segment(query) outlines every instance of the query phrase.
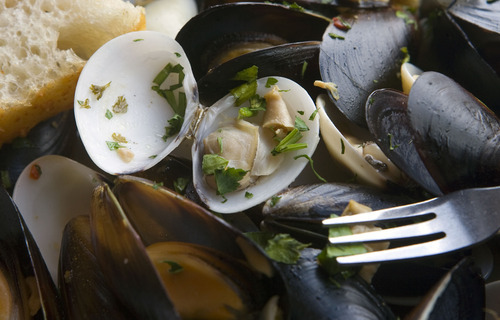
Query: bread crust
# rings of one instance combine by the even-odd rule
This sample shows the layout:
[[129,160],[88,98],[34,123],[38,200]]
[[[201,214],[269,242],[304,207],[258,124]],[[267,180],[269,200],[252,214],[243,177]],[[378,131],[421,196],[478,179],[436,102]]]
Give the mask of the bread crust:
[[[54,79],[30,88],[17,88],[23,92],[22,96],[9,95],[7,90],[1,91],[6,93],[0,94],[0,148],[3,144],[11,142],[18,137],[25,137],[31,129],[39,123],[50,118],[63,111],[72,109],[74,104],[74,95],[77,82],[86,60],[76,55],[71,48],[59,50],[70,52],[64,63],[70,64],[66,71]],[[144,8],[132,6],[128,8],[121,7],[117,11],[117,15],[126,13],[134,18],[132,23],[121,30],[113,30],[112,36],[103,29],[102,41],[101,45],[116,36],[133,31],[143,30],[147,27]],[[6,88],[9,84],[8,76],[16,76],[8,73],[2,66],[5,62],[0,65],[0,88]],[[43,71],[47,71],[52,66],[43,64],[43,58],[36,67]],[[89,0],[90,3],[94,1],[97,3],[102,0]],[[88,25],[92,26],[93,22],[89,20]],[[79,21],[80,24],[85,24],[85,21]],[[121,6],[123,0],[118,0]],[[34,54],[35,59],[39,58]],[[95,15],[99,16],[98,11]],[[4,7],[8,5],[4,3]]]

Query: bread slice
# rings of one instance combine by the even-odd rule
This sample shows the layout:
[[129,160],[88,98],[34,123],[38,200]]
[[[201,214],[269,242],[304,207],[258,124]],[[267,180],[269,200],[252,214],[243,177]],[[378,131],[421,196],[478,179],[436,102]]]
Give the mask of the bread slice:
[[79,75],[86,61],[104,43],[121,34],[146,28],[144,8],[121,0],[0,0],[0,146],[20,136],[24,136],[38,123],[49,118],[62,111],[71,109],[73,105],[74,92]]

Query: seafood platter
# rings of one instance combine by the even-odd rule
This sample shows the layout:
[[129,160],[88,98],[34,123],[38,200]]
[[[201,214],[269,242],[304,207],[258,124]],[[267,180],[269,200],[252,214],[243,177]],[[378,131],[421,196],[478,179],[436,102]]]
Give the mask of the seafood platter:
[[[401,245],[396,242],[335,247],[328,244],[329,232],[356,232],[323,228],[321,221],[334,215],[351,214],[418,202],[462,189],[500,185],[500,1],[472,0],[403,2],[378,0],[255,1],[247,2],[206,0],[191,3],[196,10],[175,29],[164,30],[161,23],[111,39],[92,55],[81,72],[75,92],[74,108],[36,126],[24,139],[0,148],[3,187],[0,197],[0,289],[8,294],[0,299],[0,319],[490,319],[500,319],[500,297],[492,290],[500,281],[500,236],[494,236],[485,243],[444,255],[366,265],[338,265],[334,257]],[[177,12],[165,0],[132,2],[146,7],[146,19],[154,14],[161,22]]]

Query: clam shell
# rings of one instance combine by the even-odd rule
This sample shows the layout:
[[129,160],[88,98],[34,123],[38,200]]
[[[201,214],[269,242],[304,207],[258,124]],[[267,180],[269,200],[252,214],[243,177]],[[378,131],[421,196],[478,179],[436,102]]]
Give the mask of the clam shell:
[[[105,172],[112,174],[122,174],[142,171],[155,165],[178,146],[188,131],[197,108],[196,82],[192,76],[191,67],[181,46],[170,37],[159,32],[149,31],[127,33],[114,39],[104,45],[91,57],[82,71],[75,91],[75,115],[77,127],[86,150],[94,163]],[[175,113],[163,97],[152,90],[154,77],[169,63],[180,64],[184,69],[183,87],[187,98],[187,105],[183,126],[177,135],[164,140],[165,128]],[[122,144],[133,153],[133,158],[128,162],[120,158],[118,152],[109,149],[106,141],[113,141],[112,134],[119,134],[128,141]],[[124,96],[128,105],[126,113],[114,113],[111,118],[105,114],[111,111],[119,96]],[[100,100],[89,89],[93,85],[103,86],[109,83],[109,87],[105,89]],[[81,107],[87,98],[90,108]]]
[[[216,190],[209,186],[203,177],[202,166],[203,151],[204,147],[203,140],[207,135],[219,128],[222,122],[237,118],[239,108],[234,107],[235,100],[232,95],[228,95],[220,100],[208,109],[196,133],[196,140],[193,146],[193,177],[194,185],[203,202],[212,210],[221,213],[228,213],[242,211],[263,202],[292,183],[308,163],[306,158],[293,159],[297,156],[304,155],[311,157],[319,141],[319,116],[312,120],[308,120],[316,109],[314,103],[307,92],[300,86],[291,80],[280,77],[271,77],[278,80],[277,84],[282,92],[282,96],[287,105],[288,110],[292,118],[296,115],[301,117],[307,124],[310,130],[302,132],[303,138],[298,142],[307,144],[307,148],[283,153],[284,159],[278,170],[270,175],[260,177],[254,184],[243,190],[235,191],[225,195],[227,200],[216,194]],[[257,94],[262,96],[271,89],[265,87],[268,77],[258,79]],[[250,122],[260,123],[262,115],[252,118],[248,118]],[[253,196],[250,200],[245,195],[249,191]],[[302,117],[297,111],[303,112]]]

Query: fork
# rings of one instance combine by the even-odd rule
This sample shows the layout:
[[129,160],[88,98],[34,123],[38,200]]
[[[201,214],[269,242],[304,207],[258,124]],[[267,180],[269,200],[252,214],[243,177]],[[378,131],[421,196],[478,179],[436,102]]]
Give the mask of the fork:
[[417,203],[348,216],[337,217],[323,220],[323,225],[328,227],[355,224],[375,224],[381,222],[401,222],[409,219],[418,220],[405,225],[386,228],[382,230],[329,238],[329,242],[333,244],[339,244],[383,241],[403,239],[417,240],[412,244],[388,249],[347,256],[337,257],[337,261],[341,264],[361,264],[410,259],[437,255],[455,251],[473,246],[486,240],[494,235],[500,228],[500,186],[495,187],[463,189],[446,195]]

